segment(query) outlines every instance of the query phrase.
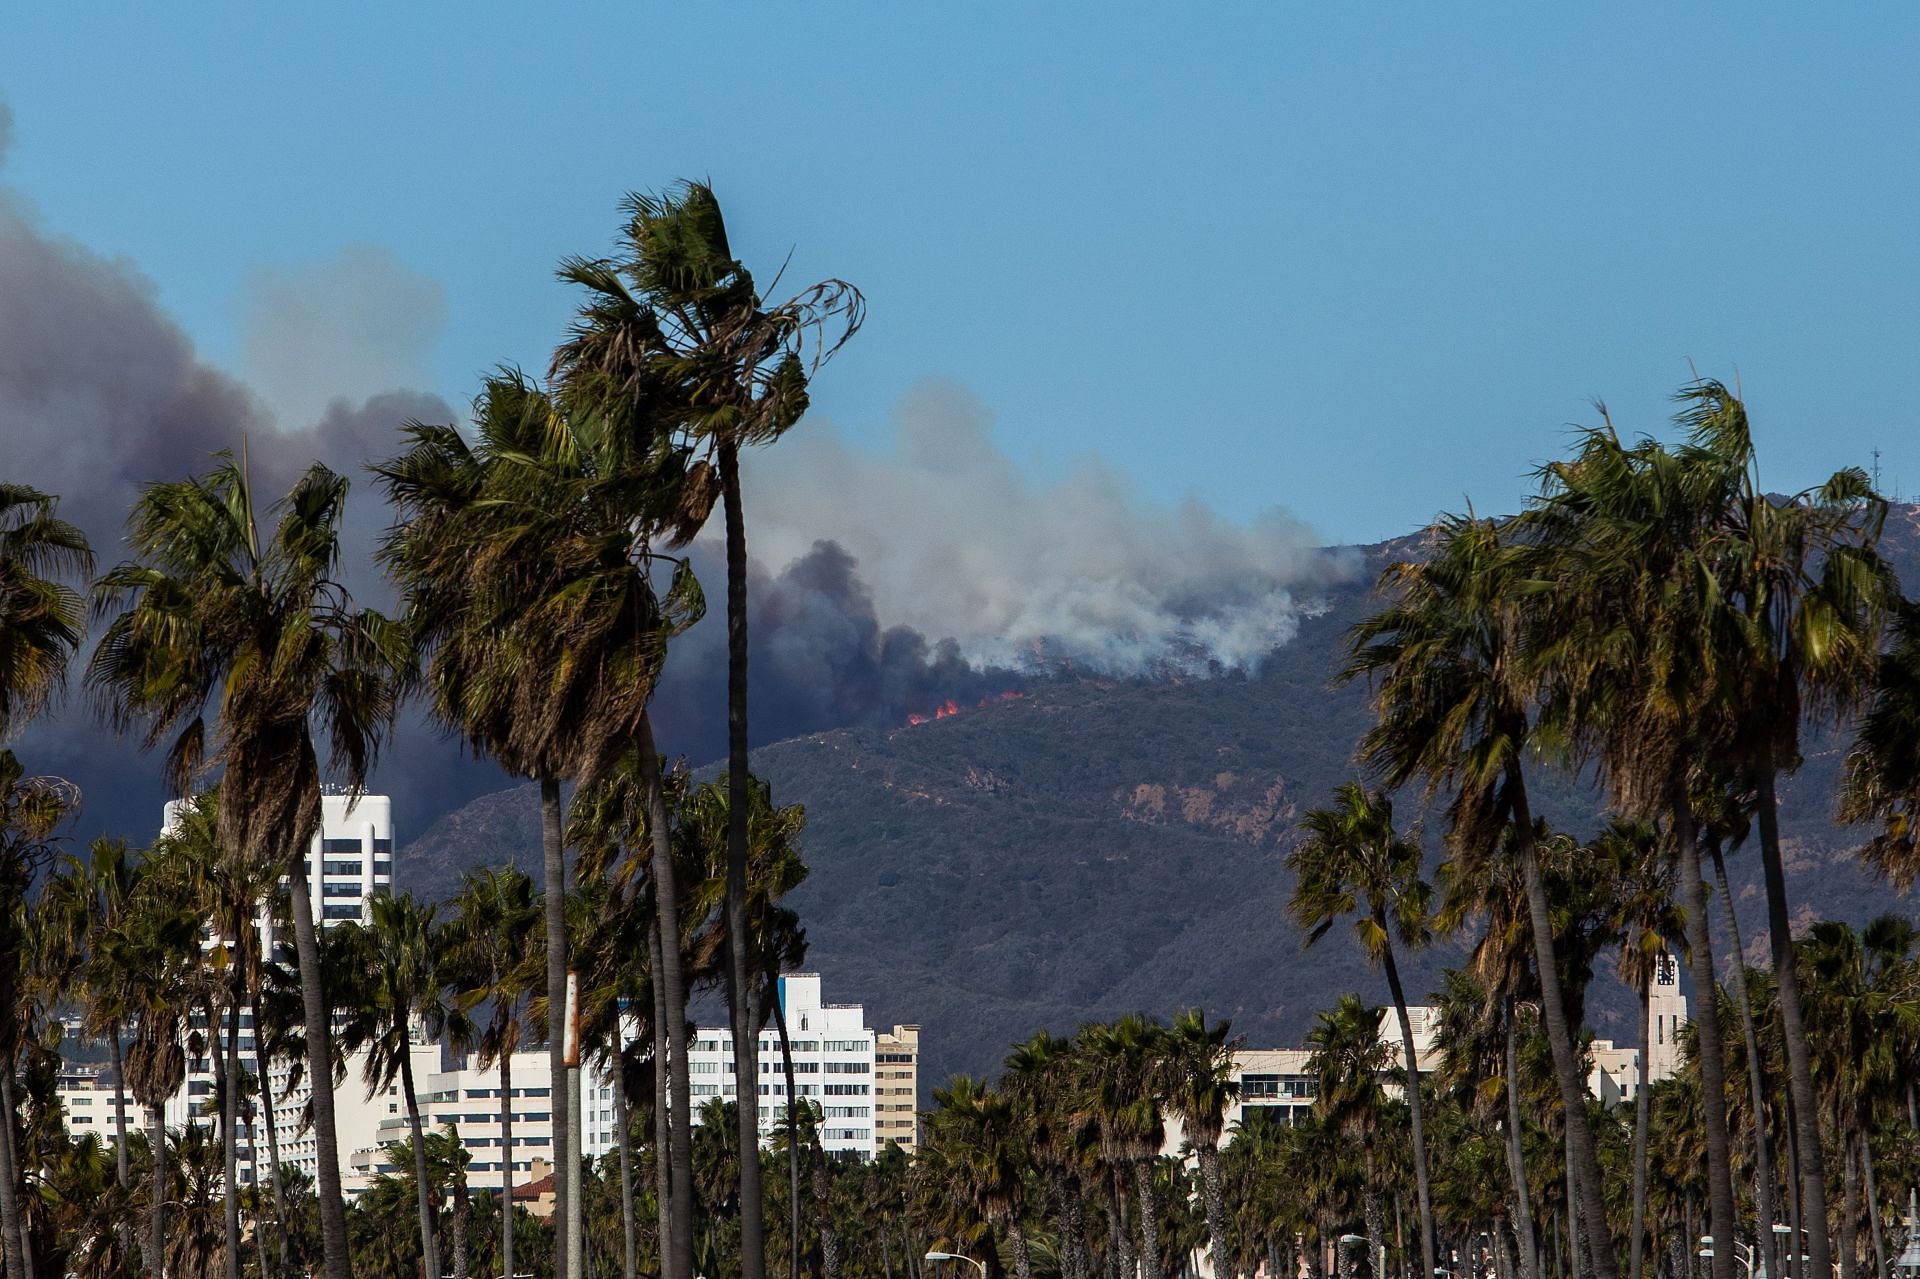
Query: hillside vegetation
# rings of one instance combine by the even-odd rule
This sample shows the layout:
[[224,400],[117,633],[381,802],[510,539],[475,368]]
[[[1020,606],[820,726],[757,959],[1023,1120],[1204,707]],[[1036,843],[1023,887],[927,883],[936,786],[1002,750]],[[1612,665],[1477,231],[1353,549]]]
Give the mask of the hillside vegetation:
[[[1352,775],[1351,751],[1367,722],[1364,688],[1331,686],[1347,628],[1365,606],[1378,565],[1409,550],[1406,540],[1370,548],[1360,583],[1341,591],[1253,676],[1128,681],[1066,676],[1035,682],[1024,696],[885,731],[845,729],[786,741],[755,751],[755,769],[771,779],[778,800],[807,806],[806,855],[813,873],[794,898],[831,1000],[864,1003],[873,1024],[922,1023],[926,1079],[996,1070],[1008,1044],[1042,1026],[1065,1030],[1083,1020],[1202,1004],[1256,1044],[1298,1043],[1315,1012],[1349,989],[1384,1003],[1385,989],[1341,930],[1308,951],[1283,910],[1292,886],[1284,865],[1298,815]],[[1820,742],[1781,796],[1790,885],[1806,921],[1821,916],[1861,921],[1889,907],[1891,892],[1856,867],[1851,837],[1830,821],[1842,740]],[[407,849],[399,869],[404,886],[435,898],[449,893],[463,868],[511,860],[532,871],[538,864],[537,810],[531,787],[491,794],[438,821]],[[1538,808],[1550,821],[1581,833],[1598,824],[1598,803],[1586,788],[1543,774]],[[1731,865],[1749,962],[1765,962],[1758,861],[1741,849]],[[1890,521],[1888,550],[1906,581],[1920,580],[1920,507],[1900,506]],[[1634,1039],[1629,1001],[1607,973],[1588,1012],[1599,1034]],[[1429,990],[1456,952],[1444,945],[1409,966],[1409,994]]]

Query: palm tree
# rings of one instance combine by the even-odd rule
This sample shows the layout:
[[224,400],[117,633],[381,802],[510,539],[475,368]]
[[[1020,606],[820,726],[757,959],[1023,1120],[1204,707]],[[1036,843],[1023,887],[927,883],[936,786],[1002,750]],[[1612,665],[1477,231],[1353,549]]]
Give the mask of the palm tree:
[[436,909],[408,895],[379,894],[370,899],[366,926],[349,921],[335,931],[344,968],[339,997],[343,1014],[342,1047],[348,1055],[365,1050],[363,1078],[369,1100],[399,1081],[410,1130],[422,1252],[429,1275],[441,1275],[440,1256],[425,1139],[412,1063],[416,1030],[423,1033],[428,1044],[437,1044],[453,1012],[439,966],[442,939],[435,925]]
[[1226,1210],[1218,1147],[1224,1131],[1226,1111],[1238,1095],[1233,1066],[1234,1042],[1229,1022],[1207,1023],[1203,1009],[1188,1009],[1178,1013],[1163,1040],[1160,1068],[1167,1108],[1180,1120],[1188,1142],[1195,1152],[1206,1202],[1205,1211],[1214,1274],[1224,1277],[1230,1273]]
[[165,772],[176,795],[189,795],[209,765],[222,768],[217,819],[219,842],[247,861],[277,868],[287,876],[301,980],[319,1174],[321,1220],[328,1279],[351,1279],[331,1092],[327,1001],[309,889],[307,849],[320,820],[320,765],[314,742],[316,727],[327,735],[332,764],[355,790],[363,785],[394,707],[393,671],[403,639],[386,618],[355,606],[338,579],[339,527],[348,481],[320,465],[310,468],[272,509],[275,524],[263,531],[246,465],[225,453],[207,476],[148,486],[129,517],[129,540],[136,558],[109,571],[95,587],[96,609],[113,617],[89,665],[86,679],[113,723],[141,727],[144,748],[167,742]]
[[533,982],[528,953],[542,912],[531,879],[512,865],[467,873],[451,906],[452,916],[443,932],[455,1006],[467,1014],[485,1003],[488,1017],[478,1037],[479,1065],[498,1065],[502,1185],[500,1197],[502,1220],[509,1225],[501,1231],[502,1275],[515,1275],[513,1216],[512,1058],[520,1039],[519,1009]]
[[[1600,1168],[1585,1110],[1586,1087],[1562,993],[1555,977],[1559,970],[1523,762],[1532,738],[1531,710],[1538,683],[1529,669],[1524,555],[1492,521],[1469,517],[1445,517],[1434,529],[1428,560],[1390,565],[1380,582],[1391,601],[1355,628],[1344,677],[1372,679],[1378,722],[1361,741],[1361,758],[1380,772],[1389,790],[1420,777],[1433,789],[1456,788],[1449,814],[1449,842],[1455,858],[1482,859],[1509,843],[1524,885],[1543,1019],[1553,1055],[1583,1215],[1594,1224],[1606,1222]],[[1610,1246],[1594,1249],[1595,1279],[1617,1279],[1618,1267]]]
[[1636,993],[1640,1006],[1639,1053],[1632,1146],[1632,1223],[1630,1231],[1630,1277],[1641,1279],[1645,1243],[1647,1142],[1650,1107],[1649,1055],[1652,1042],[1651,999],[1655,978],[1664,965],[1671,964],[1670,950],[1684,926],[1683,913],[1674,903],[1674,869],[1657,831],[1650,825],[1615,821],[1596,840],[1593,849],[1609,862],[1608,871],[1615,879],[1612,925],[1622,938],[1619,965],[1620,980]]
[[1904,602],[1896,606],[1891,625],[1891,640],[1881,655],[1869,700],[1856,721],[1855,737],[1846,759],[1840,817],[1849,822],[1874,822],[1877,828],[1864,849],[1867,861],[1904,891],[1920,872],[1920,603]]
[[[746,267],[733,256],[718,200],[709,186],[690,182],[663,196],[629,195],[621,255],[611,260],[568,259],[560,276],[587,291],[569,340],[555,354],[552,371],[577,394],[622,400],[634,418],[679,425],[703,452],[682,488],[681,524],[688,537],[707,520],[717,489],[724,511],[727,570],[729,781],[733,815],[728,844],[727,910],[731,937],[747,937],[748,860],[747,551],[739,466],[741,449],[775,441],[805,413],[808,377],[859,329],[865,302],[858,290],[840,280],[823,281],[782,302],[768,304]],[[748,989],[756,966],[748,954],[737,950],[730,958],[729,993],[736,1061],[752,1062],[757,1028],[748,1024]],[[743,1279],[764,1279],[759,1168],[748,1159],[743,1162]],[[757,1097],[743,1087],[737,1112],[743,1146],[757,1140]],[[840,331],[830,342],[823,335],[836,320]],[[802,357],[816,339],[810,362]]]
[[67,668],[84,635],[85,601],[65,580],[90,574],[93,560],[86,538],[79,529],[57,518],[58,498],[20,484],[0,483],[0,742],[10,741],[64,685]]
[[1096,1133],[1078,1096],[1077,1062],[1073,1043],[1043,1030],[1016,1046],[1006,1059],[1001,1087],[1022,1106],[1038,1172],[1048,1182],[1054,1201],[1063,1279],[1089,1279],[1091,1268],[1085,1245],[1085,1181],[1092,1167]]
[[1289,855],[1287,864],[1297,877],[1289,911],[1305,932],[1307,946],[1319,941],[1343,915],[1355,914],[1355,934],[1368,959],[1384,968],[1399,1025],[1406,1076],[1418,1204],[1423,1274],[1432,1275],[1436,1268],[1433,1215],[1419,1068],[1407,1002],[1395,958],[1394,936],[1409,947],[1423,946],[1430,932],[1430,888],[1420,877],[1424,853],[1417,840],[1405,837],[1394,827],[1392,799],[1383,792],[1370,793],[1351,781],[1339,787],[1332,807],[1314,810],[1301,820],[1307,838]]
[[1162,1279],[1158,1230],[1159,1212],[1151,1168],[1164,1143],[1164,1123],[1157,1076],[1165,1030],[1139,1014],[1130,1014],[1110,1023],[1094,1023],[1082,1027],[1078,1039],[1078,1056],[1083,1074],[1081,1098],[1097,1128],[1100,1154],[1116,1194],[1115,1215],[1119,1216],[1118,1201],[1130,1183],[1138,1199],[1141,1245],[1139,1259],[1145,1279]]
[[[1620,813],[1639,821],[1665,817],[1664,833],[1675,850],[1695,994],[1702,1007],[1695,1020],[1707,1149],[1710,1225],[1717,1238],[1734,1237],[1735,1210],[1722,1043],[1694,782],[1703,761],[1720,757],[1740,731],[1742,682],[1751,668],[1752,631],[1723,586],[1720,523],[1736,473],[1714,451],[1694,446],[1675,452],[1650,439],[1625,446],[1608,423],[1584,432],[1573,459],[1547,467],[1544,493],[1523,519],[1546,581],[1546,664],[1551,668],[1560,727],[1581,757],[1593,760]],[[1713,1255],[1714,1279],[1733,1279],[1735,1261],[1730,1248]]]
[[571,841],[582,846],[582,865],[608,863],[625,854],[619,878],[624,893],[640,893],[644,874],[654,911],[646,942],[652,961],[649,985],[654,1004],[652,1047],[656,1086],[655,1127],[663,1157],[655,1158],[656,1187],[663,1224],[662,1253],[690,1262],[692,1242],[691,1131],[684,1118],[691,1113],[687,1057],[690,1029],[686,1015],[688,981],[682,914],[682,873],[675,863],[673,813],[685,799],[685,776],[675,774],[670,790],[665,769],[655,749],[650,722],[643,717],[638,741],[603,780],[576,793],[569,825]]
[[[223,1046],[219,1034],[211,1035],[216,1051],[221,1051],[221,1127],[226,1172],[221,1191],[228,1235],[228,1279],[237,1279],[240,1237],[240,1189],[237,1176],[239,1111],[243,1077],[239,1045],[239,1018],[244,1007],[255,1015],[256,1060],[260,1060],[265,1031],[258,1017],[268,962],[258,921],[277,896],[281,876],[277,865],[240,858],[220,842],[215,819],[218,789],[207,791],[180,808],[175,824],[155,845],[152,867],[180,902],[199,903],[206,916],[210,943],[205,956],[215,975],[227,1028]],[[271,1125],[271,1097],[264,1104]],[[263,1069],[260,1080],[265,1088],[267,1076]]]
[[1379,1034],[1379,1010],[1367,1006],[1352,994],[1345,994],[1332,1009],[1320,1011],[1306,1041],[1311,1054],[1306,1068],[1316,1079],[1316,1111],[1361,1150],[1364,1176],[1363,1191],[1365,1224],[1368,1237],[1383,1248],[1385,1221],[1380,1198],[1381,1180],[1377,1173],[1377,1144],[1383,1128],[1387,1100],[1380,1081],[1387,1068],[1388,1051]]
[[32,1261],[22,1198],[25,1170],[17,1127],[16,1069],[33,1033],[35,996],[32,991],[31,953],[35,921],[29,909],[29,891],[43,868],[52,860],[57,832],[77,807],[78,793],[59,778],[29,777],[12,751],[0,750],[0,1231],[4,1232],[4,1248],[9,1274],[31,1274]]
[[[130,1186],[128,1133],[124,1071],[125,1034],[129,1015],[129,975],[114,962],[112,938],[125,924],[143,867],[123,840],[102,836],[92,841],[85,862],[70,858],[68,874],[79,890],[76,925],[85,930],[85,963],[78,980],[86,1034],[107,1041],[113,1078],[114,1103],[116,1185],[123,1194]],[[132,1256],[131,1223],[120,1222],[122,1256]]]
[[[566,986],[565,855],[560,790],[563,780],[597,781],[637,739],[668,637],[698,618],[702,605],[697,582],[681,563],[663,602],[651,582],[663,487],[671,493],[678,460],[628,430],[622,420],[582,405],[563,406],[516,371],[489,377],[474,405],[474,444],[453,428],[409,423],[410,450],[375,468],[396,509],[396,523],[382,547],[381,560],[403,590],[407,633],[427,663],[424,678],[434,716],[512,773],[540,783],[548,991]],[[563,1133],[570,1107],[564,1058],[564,1000],[549,1000],[547,1032],[555,1131],[557,1214],[568,1221],[575,1166]]]
[[125,980],[126,1009],[135,1030],[125,1056],[126,1086],[146,1114],[146,1146],[152,1166],[148,1180],[148,1237],[145,1247],[146,1266],[155,1279],[161,1279],[166,1252],[167,1152],[164,1106],[185,1082],[186,1064],[183,1034],[193,979],[204,968],[198,950],[200,919],[164,890],[155,877],[144,877],[122,925],[107,939],[109,961]]
[[1792,936],[1778,825],[1777,777],[1799,766],[1799,736],[1804,721],[1836,723],[1862,698],[1875,675],[1882,622],[1898,592],[1876,549],[1888,506],[1861,468],[1837,471],[1825,483],[1782,500],[1762,485],[1747,411],[1739,398],[1718,381],[1700,380],[1678,394],[1691,451],[1725,476],[1716,535],[1720,590],[1738,604],[1750,631],[1734,670],[1744,681],[1732,721],[1731,754],[1751,773],[1768,908],[1769,932],[1800,1160],[1799,1173],[1813,1274],[1826,1275],[1831,1253],[1826,1222],[1826,1176],[1815,1102],[1815,1089]]

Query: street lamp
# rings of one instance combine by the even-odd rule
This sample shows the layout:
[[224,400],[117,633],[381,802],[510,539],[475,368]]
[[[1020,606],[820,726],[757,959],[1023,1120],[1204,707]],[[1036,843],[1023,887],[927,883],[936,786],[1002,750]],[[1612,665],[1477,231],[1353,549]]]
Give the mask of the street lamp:
[[1339,1245],[1343,1247],[1358,1244],[1369,1244],[1373,1250],[1373,1279],[1385,1279],[1385,1256],[1386,1250],[1384,1245],[1368,1237],[1356,1234],[1344,1234],[1339,1237]]
[[979,1269],[982,1279],[986,1278],[986,1267],[982,1261],[964,1255],[941,1251],[930,1251],[925,1254],[925,1260],[932,1262],[955,1261],[965,1261],[975,1266]]

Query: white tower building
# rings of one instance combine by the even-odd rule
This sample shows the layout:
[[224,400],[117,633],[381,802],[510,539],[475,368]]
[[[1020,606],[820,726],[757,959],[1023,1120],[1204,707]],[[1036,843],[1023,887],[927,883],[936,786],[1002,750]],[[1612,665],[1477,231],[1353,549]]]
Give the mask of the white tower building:
[[[364,794],[356,798],[335,787],[322,796],[322,821],[306,852],[311,906],[316,924],[327,929],[347,920],[366,921],[368,901],[374,894],[391,891],[393,880],[392,804],[389,797]],[[163,1111],[168,1127],[180,1130],[191,1122],[210,1123],[226,1042],[225,1025],[210,1034],[197,1013],[188,1024],[217,1053],[188,1054],[186,1082]],[[312,1132],[301,1130],[302,1115],[311,1095],[307,1080],[290,1090],[288,1063],[273,1064],[269,1080],[281,1162],[317,1176],[317,1148]],[[342,1155],[359,1144],[360,1128],[369,1130],[385,1114],[386,1106],[367,1102],[355,1071],[335,1094]],[[265,1148],[264,1124],[243,1122],[238,1131],[239,1180],[244,1185],[254,1181],[254,1143]],[[256,1061],[251,1009],[241,1012],[238,1044],[244,1070],[253,1071]],[[267,952],[292,962],[290,937],[276,939],[263,910],[255,919]],[[173,833],[192,800],[173,800],[164,806],[162,835]],[[208,929],[202,946],[210,951],[219,942]]]

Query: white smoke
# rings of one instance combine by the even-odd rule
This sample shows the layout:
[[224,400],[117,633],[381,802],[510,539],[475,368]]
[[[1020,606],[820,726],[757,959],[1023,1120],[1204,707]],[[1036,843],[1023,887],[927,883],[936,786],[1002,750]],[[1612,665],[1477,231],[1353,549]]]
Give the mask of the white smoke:
[[1324,587],[1352,575],[1353,557],[1320,549],[1308,527],[1277,508],[1246,525],[1230,522],[1191,498],[1171,508],[1143,498],[1110,468],[1090,457],[1057,483],[1036,483],[992,442],[988,412],[969,393],[950,383],[929,383],[906,396],[895,415],[897,442],[887,457],[851,450],[827,426],[809,421],[751,462],[746,477],[751,552],[764,565],[785,566],[826,538],[852,553],[880,616],[929,636],[953,638],[973,662],[1027,668],[1067,662],[1113,674],[1248,668],[1294,636]]

